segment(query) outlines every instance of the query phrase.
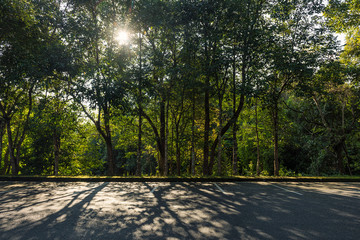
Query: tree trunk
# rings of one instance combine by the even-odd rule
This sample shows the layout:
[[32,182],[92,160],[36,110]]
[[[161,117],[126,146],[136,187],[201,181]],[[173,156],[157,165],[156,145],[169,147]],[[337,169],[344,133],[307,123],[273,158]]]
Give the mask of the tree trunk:
[[176,161],[177,175],[180,176],[181,172],[181,161],[180,156],[181,156],[179,140],[180,140],[179,137],[179,133],[178,124],[176,127]]
[[104,136],[106,144],[107,149],[108,165],[108,174],[111,176],[115,175],[116,169],[115,164],[115,160],[114,151],[112,143],[112,137],[110,125],[110,117],[109,108],[107,104],[106,103],[103,110],[104,114],[104,122],[105,132]]
[[[25,118],[25,121],[21,124],[23,128],[21,132],[20,125],[19,127],[14,141],[12,137],[11,126],[11,118],[8,117],[4,119],[7,127],[8,139],[8,147],[10,158],[10,162],[12,175],[18,175],[19,171],[20,153],[21,146],[25,138],[25,134],[31,113],[32,107],[32,91],[34,86],[31,86],[28,93],[29,100],[28,107],[28,111]],[[16,151],[16,157],[15,154],[15,149]],[[18,136],[20,136],[19,140]]]
[[[236,122],[243,108],[245,100],[245,96],[243,93],[240,97],[240,101],[237,109],[235,113],[231,118],[225,125],[222,129],[221,133],[222,137],[234,123],[235,122]],[[215,154],[216,148],[218,145],[218,137],[216,137],[216,138],[212,145],[211,150],[210,160],[209,167],[209,172],[212,172],[212,170],[214,163]]]
[[159,172],[160,176],[165,176],[165,152],[164,150],[160,150],[159,153]]
[[[222,129],[221,134],[222,137],[228,130],[237,120],[243,108],[245,101],[245,95],[241,94],[239,103],[237,108],[235,112],[231,118],[225,125]],[[247,51],[245,51],[243,58],[243,63],[241,71],[242,84],[242,88],[244,89],[246,85],[247,81],[247,74],[246,76],[247,70],[246,71],[247,67],[246,61]],[[218,143],[218,137],[217,137],[212,145],[211,150],[210,160],[209,167],[209,172],[212,172],[212,170],[214,163],[215,153],[216,147]]]
[[341,116],[342,120],[341,129],[342,136],[339,142],[335,147],[336,154],[337,158],[337,166],[339,174],[343,175],[344,173],[345,175],[345,171],[343,159],[343,151],[345,147],[345,138],[346,140],[345,133],[345,116],[346,100],[343,100],[342,104],[341,113],[342,113]]
[[274,127],[273,131],[274,153],[274,176],[279,176],[279,167],[278,150],[278,107],[276,102],[273,111],[273,127]]
[[24,124],[23,130],[17,142],[16,140],[16,147],[15,145],[16,152],[16,157],[15,155],[17,170],[19,172],[20,168],[19,170],[20,157],[21,151],[20,151],[22,144],[25,139],[26,126],[28,122],[30,114],[30,111],[29,111],[26,122]]
[[208,159],[209,157],[209,142],[210,122],[210,115],[209,96],[209,77],[206,78],[205,89],[205,97],[204,101],[205,113],[205,118],[204,137],[203,157],[203,174],[206,175],[210,175]]
[[9,172],[10,163],[9,160],[9,148],[7,148],[4,156],[4,166],[1,170],[1,173],[0,174],[3,175],[7,175]]
[[261,171],[260,154],[259,136],[258,127],[258,114],[257,97],[255,100],[255,123],[256,139],[257,153],[257,157],[256,172],[257,176],[259,176]]
[[112,144],[111,135],[109,135],[109,136],[106,140],[107,153],[108,163],[108,174],[111,176],[115,175],[115,159],[114,152]]
[[108,175],[111,176],[115,175],[115,170],[114,157],[114,153],[112,144],[111,137],[110,138],[106,138],[105,140],[107,152],[108,166]]
[[165,165],[166,158],[165,154],[166,134],[166,125],[165,106],[165,99],[162,99],[160,103],[160,143],[159,150],[160,154],[159,163],[159,172],[161,176],[165,176],[166,175],[165,170],[166,172]]
[[142,38],[140,33],[139,46],[139,61],[140,59],[139,68],[139,73],[138,92],[139,96],[138,97],[138,104],[139,110],[138,115],[139,119],[138,128],[138,138],[137,151],[136,170],[136,174],[137,176],[141,176],[141,167],[142,147]]
[[2,161],[3,159],[2,160],[3,144],[3,139],[5,128],[5,123],[1,118],[0,121],[0,169],[2,169]]
[[6,122],[8,137],[8,147],[10,159],[10,162],[12,175],[18,175],[19,168],[18,167],[14,152],[14,145],[12,137],[11,126],[10,119],[7,119]]
[[181,118],[179,117],[178,121],[175,116],[174,118],[175,120],[175,139],[176,157],[176,172],[179,177],[181,174],[181,157],[180,140],[180,120]]
[[61,139],[60,138],[56,132],[55,130],[54,132],[53,140],[54,146],[54,175],[56,176],[58,175],[59,167],[60,150]]
[[[99,121],[95,121],[95,125],[98,131],[102,137],[105,143],[107,151],[107,160],[108,166],[107,173],[109,176],[113,176],[115,173],[115,165],[113,148],[112,144],[112,140],[109,122],[107,111],[104,111],[104,121],[105,133],[103,130],[101,126]],[[99,118],[98,120],[101,118],[99,116]]]
[[106,115],[106,111],[104,111],[104,120],[105,133],[103,130],[101,126],[99,121],[94,121],[96,128],[102,137],[105,143],[107,151],[107,160],[108,166],[107,173],[110,177],[111,176],[115,175],[115,159],[114,152],[112,144],[112,140],[109,122],[108,117],[110,116]]
[[209,71],[210,66],[210,62],[208,50],[208,44],[209,43],[205,42],[205,61],[206,73],[204,89],[205,94],[204,99],[204,112],[205,116],[204,131],[204,136],[203,157],[203,175],[209,175],[211,174],[209,170],[209,145],[210,123],[210,69]]
[[[237,135],[237,121],[234,121],[232,129],[233,131],[233,150],[232,159],[233,171],[233,175],[237,175],[239,174],[238,167],[238,154]],[[233,82],[233,115],[235,115],[236,111],[236,66],[235,49],[235,45],[234,43],[233,50],[233,74],[232,78]]]
[[350,177],[351,176],[353,175],[350,167],[351,162],[353,162],[352,158],[350,157],[347,150],[346,144],[344,141],[343,150],[345,154],[345,156],[347,160],[347,166],[349,173]]
[[233,148],[232,159],[233,171],[233,175],[237,175],[239,174],[238,161],[238,152],[237,135],[237,124],[238,123],[234,122],[233,127]]
[[169,113],[169,101],[167,97],[166,108],[165,125],[165,135],[164,148],[165,154],[164,171],[164,176],[167,176],[169,173],[169,166],[168,151],[168,147],[169,129],[168,125]]
[[[153,130],[155,136],[158,149],[158,162],[159,174],[162,175],[164,174],[164,170],[165,164],[164,166],[165,160],[165,153],[164,142],[165,142],[159,134],[158,129],[153,122],[149,116],[143,111],[142,110],[142,114],[144,117],[149,123]],[[160,114],[160,118],[161,116],[164,114]],[[159,108],[162,109],[162,107]],[[161,103],[160,106],[162,105]],[[161,125],[163,125],[162,123]],[[163,132],[162,134],[164,134]]]
[[141,176],[141,165],[142,147],[142,119],[141,110],[139,110],[139,114],[138,133],[137,153],[136,168],[136,174],[137,176]]
[[222,137],[221,133],[222,129],[222,96],[219,96],[219,122],[218,145],[218,151],[217,168],[217,175],[220,176],[221,174],[221,164],[222,146]]
[[334,147],[335,152],[337,160],[337,170],[339,174],[343,175],[345,172],[345,170],[343,160],[343,155],[344,143],[344,139],[341,139]]
[[191,174],[194,175],[195,175],[195,141],[195,94],[193,94],[193,98],[192,113],[192,129],[191,146]]

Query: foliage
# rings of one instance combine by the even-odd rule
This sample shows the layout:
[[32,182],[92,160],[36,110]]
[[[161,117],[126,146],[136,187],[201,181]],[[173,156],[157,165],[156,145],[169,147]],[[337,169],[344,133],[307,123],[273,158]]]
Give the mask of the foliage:
[[331,27],[338,32],[346,33],[346,43],[342,57],[349,62],[353,64],[358,65],[360,54],[360,28],[359,30],[360,22],[359,18],[360,8],[360,2],[357,0],[347,0],[343,1],[337,0],[330,0],[324,15],[327,16],[328,22]]
[[[277,1],[253,0],[196,1],[188,0],[99,1],[68,0],[0,0],[0,174],[53,175],[109,175],[130,176],[134,175],[189,176],[217,175],[230,176],[241,174],[251,176],[257,174],[283,176],[342,174],[360,174],[359,129],[360,111],[359,94],[359,0],[331,1],[326,6],[319,0]],[[347,43],[342,51],[335,39],[335,32],[346,32]],[[118,41],[120,31],[128,34]]]

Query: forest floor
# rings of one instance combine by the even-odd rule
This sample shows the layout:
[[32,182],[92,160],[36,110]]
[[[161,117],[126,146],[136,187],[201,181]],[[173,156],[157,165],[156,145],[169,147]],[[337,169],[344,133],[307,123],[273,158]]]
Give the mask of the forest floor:
[[44,182],[0,181],[0,239],[109,239],[357,239],[360,234],[360,182],[282,182],[268,181],[226,182],[72,182]]

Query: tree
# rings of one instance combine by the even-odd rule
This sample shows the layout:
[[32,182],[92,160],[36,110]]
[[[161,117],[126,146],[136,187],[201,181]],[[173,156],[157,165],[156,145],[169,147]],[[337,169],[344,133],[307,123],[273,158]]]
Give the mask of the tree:
[[[246,1],[241,5],[237,5],[236,2],[230,4],[227,9],[229,15],[225,15],[225,19],[230,19],[240,21],[233,24],[231,24],[232,27],[228,31],[235,35],[230,35],[230,43],[235,45],[235,52],[232,56],[236,56],[239,60],[238,69],[241,81],[239,85],[239,89],[234,91],[239,91],[240,95],[239,100],[237,104],[236,109],[224,125],[219,135],[223,136],[237,120],[245,104],[245,97],[251,95],[255,75],[253,73],[262,62],[262,53],[261,49],[263,45],[263,33],[262,28],[264,27],[263,14],[267,6],[266,1]],[[207,174],[211,173],[213,168],[216,149],[219,137],[216,137],[211,147],[211,151],[209,167]]]
[[[301,171],[321,174],[333,172],[347,173],[356,172],[360,165],[356,160],[360,154],[357,149],[358,128],[357,87],[359,83],[358,52],[358,1],[330,1],[326,7],[317,0],[301,0],[279,1],[251,0],[202,1],[184,0],[169,1],[159,0],[130,1],[126,0],[44,0],[18,1],[0,0],[0,167],[3,174],[106,174],[110,175],[177,174],[227,175],[254,174],[256,160],[256,173],[280,175]],[[332,31],[348,32],[347,44],[341,56]],[[326,25],[322,13],[325,9]]]
[[271,115],[273,128],[274,160],[274,175],[278,177],[280,168],[279,161],[279,116],[281,99],[284,92],[292,87],[297,83],[306,82],[306,79],[310,78],[321,60],[322,51],[329,51],[328,38],[324,37],[326,30],[321,27],[321,19],[315,15],[321,13],[322,6],[318,1],[314,1],[309,4],[309,1],[294,1],[290,3],[281,2],[273,4],[271,19],[274,31],[270,40],[271,45],[269,54],[269,58],[270,65],[268,69],[267,81],[269,92],[267,99],[268,108]]
[[[168,146],[169,124],[169,115],[170,101],[169,96],[171,87],[175,81],[177,68],[178,50],[177,44],[178,40],[178,34],[176,18],[173,4],[160,1],[143,1],[138,6],[137,17],[146,31],[144,38],[144,47],[147,53],[147,62],[149,70],[146,74],[146,80],[148,84],[148,94],[156,101],[154,106],[158,106],[158,110],[152,109],[160,113],[154,116],[159,116],[159,126],[146,109],[141,109],[143,117],[147,120],[153,130],[159,154],[159,174],[163,176],[168,174]],[[164,19],[168,20],[166,23]]]
[[[125,69],[128,62],[129,53],[126,49],[124,45],[119,46],[116,41],[116,34],[115,30],[119,30],[117,26],[117,22],[123,22],[125,10],[123,3],[116,3],[113,1],[91,1],[87,2],[75,1],[72,9],[68,14],[69,17],[67,41],[74,45],[68,46],[74,50],[74,58],[79,67],[77,77],[70,80],[73,88],[71,93],[86,115],[93,123],[106,144],[107,156],[108,174],[113,176],[116,172],[115,165],[115,157],[112,139],[111,122],[113,115],[113,108],[122,108],[125,104],[125,92],[126,86]],[[85,102],[89,104],[90,109],[86,106]]]
[[[2,6],[2,13],[0,21],[2,26],[1,33],[1,48],[2,50],[0,75],[1,79],[0,83],[1,95],[0,109],[1,115],[7,126],[7,131],[8,149],[10,157],[12,174],[17,175],[19,171],[20,155],[20,149],[24,140],[32,110],[33,100],[33,95],[40,87],[47,76],[51,76],[54,71],[62,72],[64,69],[63,62],[59,61],[65,55],[62,46],[54,36],[55,32],[52,25],[42,17],[50,12],[40,13],[40,8],[46,1],[36,1],[27,3],[19,1],[12,4],[5,0]],[[55,51],[59,59],[54,62],[54,56],[52,55]],[[12,121],[16,118],[17,122]]]
[[346,71],[346,67],[337,62],[330,63],[322,67],[315,77],[314,82],[314,91],[312,94],[312,99],[316,108],[322,126],[324,130],[324,134],[328,139],[330,152],[333,154],[336,164],[336,169],[338,173],[343,174],[345,173],[344,160],[344,156],[347,152],[346,142],[352,131],[358,127],[359,112],[357,96],[358,92],[357,88],[354,85],[354,75]]

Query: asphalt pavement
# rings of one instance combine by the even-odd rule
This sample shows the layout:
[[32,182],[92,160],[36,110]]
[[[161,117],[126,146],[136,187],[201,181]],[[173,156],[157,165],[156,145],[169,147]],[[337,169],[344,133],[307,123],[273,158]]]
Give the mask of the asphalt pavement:
[[57,239],[165,239],[339,239],[360,239],[360,183],[328,182],[324,183],[278,182],[255,182],[205,183],[187,182],[183,183],[151,182],[18,182],[0,182],[0,239],[8,240]]

